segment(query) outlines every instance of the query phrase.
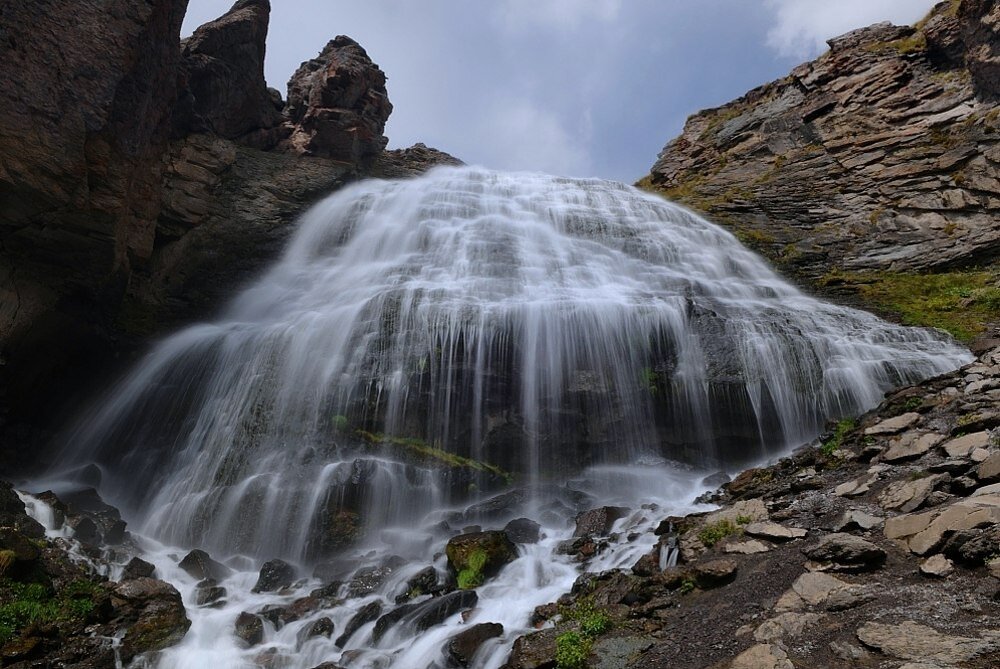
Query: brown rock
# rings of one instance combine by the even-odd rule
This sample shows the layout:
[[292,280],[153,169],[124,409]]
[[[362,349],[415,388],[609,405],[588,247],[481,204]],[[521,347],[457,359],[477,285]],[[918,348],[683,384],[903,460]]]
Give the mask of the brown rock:
[[303,63],[293,75],[288,85],[287,112],[291,126],[291,134],[285,144],[288,149],[301,154],[326,157],[355,164],[370,164],[386,146],[387,140],[383,135],[384,125],[392,109],[385,87],[386,76],[370,59],[364,49],[349,37],[339,36],[326,45],[317,58]]
[[187,617],[179,592],[169,583],[146,577],[142,577],[118,583],[112,591],[112,604],[119,619],[125,624],[126,630],[121,646],[121,658],[127,663],[138,654],[160,650],[177,643],[183,638],[191,624]]
[[264,78],[265,39],[267,34],[270,9],[269,0],[238,0],[225,15],[200,27],[183,43],[183,64],[187,79],[188,104],[194,117],[177,121],[195,129],[209,129],[223,137],[233,139],[243,137],[253,132],[274,128],[282,120],[267,90]]
[[502,635],[504,630],[503,626],[497,623],[479,623],[452,637],[447,644],[448,655],[454,662],[461,666],[469,666],[473,658],[483,643],[491,639]]

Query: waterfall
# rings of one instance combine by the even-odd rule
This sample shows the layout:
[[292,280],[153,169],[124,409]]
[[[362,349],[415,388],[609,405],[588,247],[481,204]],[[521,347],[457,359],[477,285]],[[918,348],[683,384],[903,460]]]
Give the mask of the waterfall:
[[870,408],[891,387],[947,371],[970,359],[968,353],[937,332],[893,325],[864,312],[822,302],[795,289],[726,231],[669,202],[616,182],[442,167],[412,181],[362,181],[327,198],[304,215],[281,260],[233,301],[216,321],[187,328],[159,344],[79,428],[64,459],[72,463],[98,462],[105,474],[104,491],[150,534],[167,543],[296,560],[316,560],[377,529],[411,525],[447,504],[516,482],[537,486],[591,466],[666,460],[719,469],[756,461],[817,436],[826,420]]

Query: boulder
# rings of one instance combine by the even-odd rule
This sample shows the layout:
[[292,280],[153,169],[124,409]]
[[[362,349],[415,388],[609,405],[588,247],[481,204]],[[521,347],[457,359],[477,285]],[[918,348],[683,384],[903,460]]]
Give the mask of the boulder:
[[728,667],[731,669],[796,669],[785,652],[778,644],[758,644],[751,647],[737,656]]
[[920,419],[920,414],[913,412],[909,412],[882,421],[865,429],[863,433],[867,436],[875,436],[896,434],[916,424]]
[[364,625],[376,620],[382,613],[383,608],[381,602],[377,601],[372,601],[362,607],[350,618],[345,627],[343,632],[335,641],[336,646],[342,648],[349,640],[354,633]]
[[541,526],[536,522],[527,518],[519,518],[509,521],[503,530],[512,542],[518,544],[533,544],[539,541],[541,534]]
[[195,603],[199,606],[206,606],[221,603],[228,594],[226,588],[219,586],[214,580],[208,579],[199,583],[195,592]]
[[180,593],[169,583],[146,577],[119,582],[112,590],[111,602],[117,616],[125,626],[125,633],[121,643],[121,657],[124,662],[130,662],[137,654],[161,650],[178,642],[183,638],[191,624],[186,614]]
[[945,439],[944,435],[933,433],[907,433],[896,439],[890,441],[890,447],[881,455],[884,462],[895,462],[912,459],[922,456]]
[[298,641],[300,645],[313,638],[320,637],[331,638],[335,628],[333,621],[328,617],[323,616],[301,630],[298,637]]
[[954,571],[954,567],[951,561],[942,554],[937,554],[925,560],[920,565],[920,574],[927,576],[941,578],[947,577]]
[[951,439],[942,445],[949,457],[956,458],[966,457],[974,450],[978,448],[986,448],[990,443],[990,434],[986,431],[981,431]]
[[716,559],[695,564],[693,568],[694,579],[698,587],[706,589],[723,586],[735,580],[737,573],[737,564],[735,560],[729,559]]
[[181,561],[178,566],[192,577],[199,580],[212,579],[218,581],[225,580],[232,572],[232,570],[220,563],[212,559],[207,552],[199,549],[194,549],[187,554]]
[[496,623],[478,623],[454,636],[448,641],[446,646],[449,659],[457,665],[463,667],[469,667],[476,653],[485,641],[501,636],[504,631],[503,625]]
[[776,542],[783,542],[804,537],[807,535],[807,530],[799,528],[792,528],[773,522],[754,522],[743,526],[744,533],[748,535],[765,539]]
[[282,143],[287,149],[300,154],[325,157],[354,164],[371,164],[388,143],[382,132],[392,109],[385,87],[386,77],[358,43],[346,36],[339,36],[327,44],[317,58],[304,62],[289,80],[286,110],[290,125],[290,136]]
[[880,568],[886,560],[886,552],[874,544],[858,537],[844,533],[834,533],[823,538],[814,546],[803,550],[804,554],[811,559],[821,563],[827,563],[835,570],[864,572]]
[[418,632],[426,630],[442,622],[451,616],[461,611],[474,607],[478,601],[478,595],[472,590],[460,590],[422,602],[402,605],[383,615],[377,621],[373,631],[373,640],[377,643],[391,628],[400,623],[404,623],[411,629]]
[[575,520],[576,526],[573,537],[594,536],[607,536],[616,521],[627,516],[630,510],[623,507],[604,506],[586,511],[578,515]]
[[446,553],[450,568],[459,575],[459,587],[476,587],[484,580],[496,575],[502,567],[517,558],[517,549],[503,531],[486,531],[463,534],[450,539],[446,547]]
[[260,644],[263,640],[264,631],[263,620],[258,616],[248,612],[242,612],[237,617],[234,624],[234,634],[245,646],[250,647]]
[[264,563],[260,570],[258,579],[251,591],[256,593],[276,591],[289,586],[293,583],[296,577],[296,571],[294,567],[288,563],[280,559],[274,559]]
[[914,660],[952,665],[966,662],[982,654],[1000,648],[1000,635],[994,633],[987,639],[945,635],[930,627],[909,620],[899,624],[887,624],[875,622],[867,622],[860,627],[857,632],[858,639],[866,645],[898,658],[906,660]]
[[194,118],[178,119],[177,123],[192,129],[208,129],[225,138],[236,139],[254,132],[274,128],[283,120],[266,86],[264,76],[265,41],[267,35],[270,7],[269,0],[238,0],[224,16],[199,27],[182,45],[183,66],[186,77],[187,108]]
[[138,557],[134,557],[125,565],[121,580],[133,579],[138,578],[153,577],[155,572],[155,566]]
[[559,633],[556,629],[547,629],[524,635],[515,640],[509,658],[504,666],[509,669],[555,669],[556,639]]

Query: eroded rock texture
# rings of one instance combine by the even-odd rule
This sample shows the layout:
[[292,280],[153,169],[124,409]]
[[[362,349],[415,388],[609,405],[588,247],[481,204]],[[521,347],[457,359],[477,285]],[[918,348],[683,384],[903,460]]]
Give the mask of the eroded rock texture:
[[358,43],[346,36],[339,36],[327,44],[317,58],[304,62],[293,75],[288,85],[287,115],[292,126],[287,148],[300,154],[330,158],[353,163],[369,163],[381,153],[387,144],[387,138],[383,135],[384,125],[392,110],[385,87],[386,77]]
[[986,0],[957,0],[939,3],[927,18],[912,28],[878,24],[829,40],[830,50],[814,61],[799,66],[786,78],[762,86],[729,104],[691,116],[682,134],[663,149],[645,184],[709,214],[780,265],[808,282],[823,283],[835,272],[932,270],[969,266],[995,259],[1000,249],[1000,109],[995,102],[1000,90],[999,6]]

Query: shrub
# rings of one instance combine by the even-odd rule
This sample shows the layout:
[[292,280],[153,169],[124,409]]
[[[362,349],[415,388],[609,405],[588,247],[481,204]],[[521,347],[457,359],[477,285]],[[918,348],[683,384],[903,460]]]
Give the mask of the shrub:
[[587,664],[587,660],[592,647],[592,639],[586,635],[582,635],[576,632],[570,631],[559,635],[556,639],[556,663],[557,669],[583,669]]

